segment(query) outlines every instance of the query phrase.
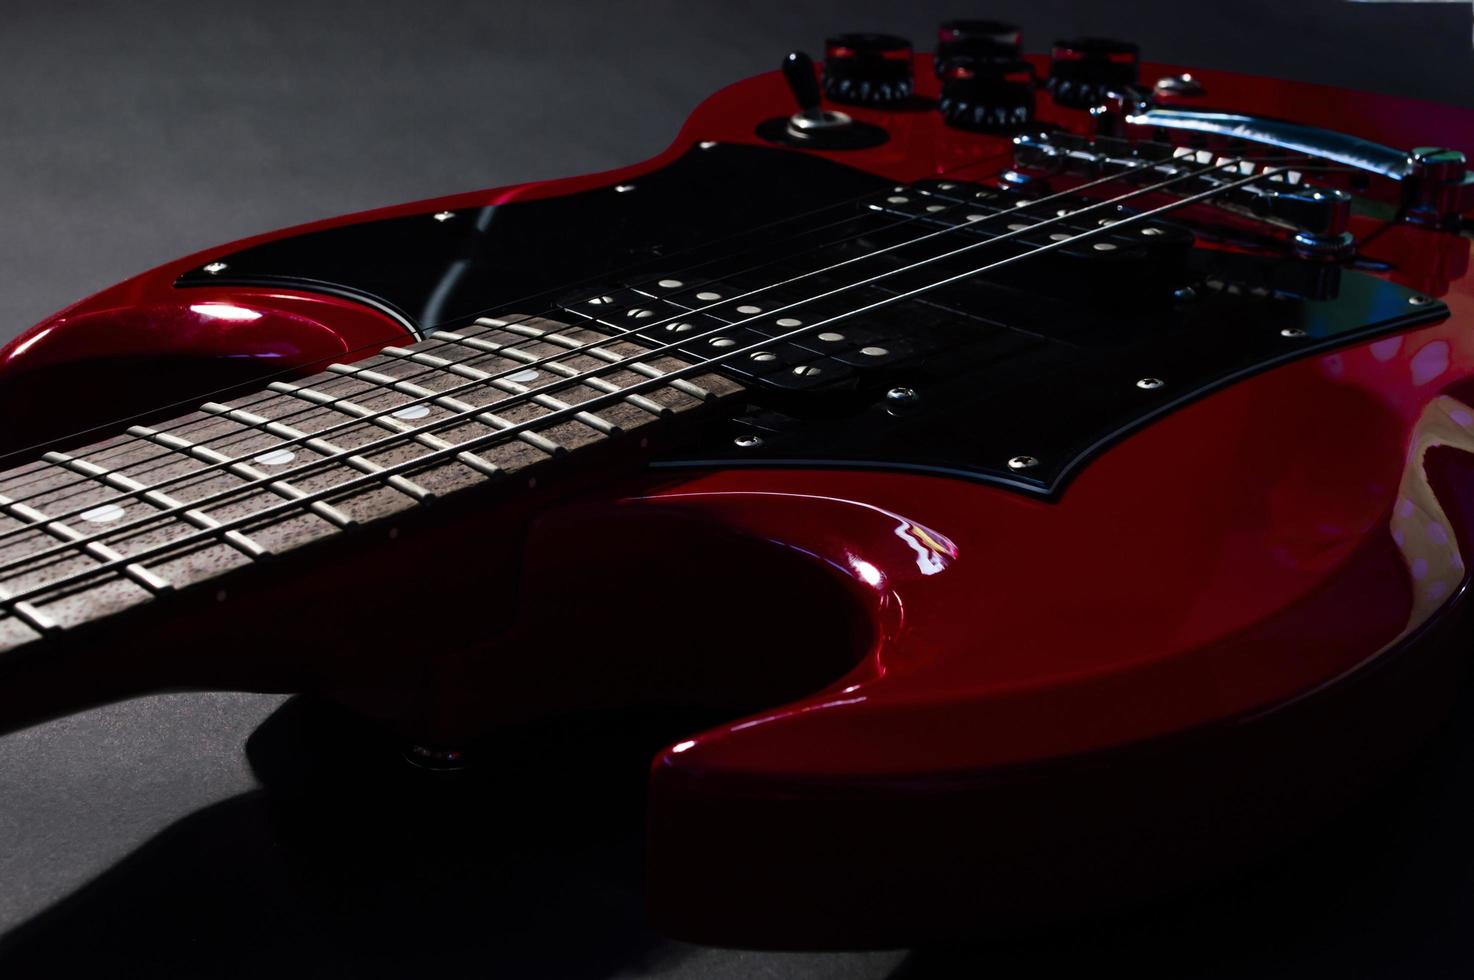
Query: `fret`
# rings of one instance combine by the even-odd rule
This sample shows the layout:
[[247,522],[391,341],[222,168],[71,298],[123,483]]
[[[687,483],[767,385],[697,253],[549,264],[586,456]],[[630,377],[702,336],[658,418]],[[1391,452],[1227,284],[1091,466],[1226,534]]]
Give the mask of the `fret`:
[[[0,602],[9,602],[9,608],[14,615],[33,630],[44,636],[61,630],[60,624],[28,601],[11,602],[12,592],[0,586]],[[3,634],[0,634],[0,642],[3,642]]]
[[[295,382],[277,382],[235,404],[212,402],[162,428],[131,426],[124,435],[0,475],[0,520],[15,522],[0,533],[0,649],[138,604],[313,540],[402,512],[438,494],[518,473],[536,486],[536,468],[583,446],[625,435],[742,387],[713,373],[686,380],[689,366],[584,328],[531,320],[479,323]],[[147,507],[120,507],[129,498]]]
[[[81,458],[57,452],[45,454],[45,460],[97,480],[108,486],[125,491],[162,509],[179,510],[182,519],[193,526],[205,530],[218,530],[219,522],[209,515],[197,509],[185,509],[187,505],[175,497],[139,482],[115,470],[110,470]],[[232,530],[221,533],[219,538],[250,558],[259,559],[270,553],[268,549],[241,532]]]
[[[211,464],[220,464],[225,471],[250,481],[266,481],[264,488],[286,500],[300,500],[309,494],[283,479],[273,479],[260,470],[232,457],[174,434],[139,425],[128,429],[129,433]],[[353,518],[324,501],[314,501],[307,505],[313,514],[340,528],[352,527],[356,523]]]
[[[534,363],[541,360],[538,356],[515,346],[497,344],[471,337],[472,343],[463,343],[467,338],[462,335],[444,331],[436,331],[430,335],[432,339],[441,341],[448,347],[457,345],[527,363]],[[623,401],[657,417],[663,417],[672,414],[669,408],[639,393],[625,395]],[[566,378],[578,377],[582,372],[570,366],[557,361],[544,361],[538,366]],[[585,377],[581,382],[611,395],[622,390],[620,386],[600,377]],[[462,369],[471,370],[458,362],[450,361],[456,367],[446,368],[456,373],[465,373]]]
[[[481,318],[476,321],[478,325],[499,328],[511,333],[542,340],[569,349],[581,347],[586,341],[577,340],[559,331],[551,331],[537,327],[526,321],[516,322],[490,318]],[[713,392],[682,377],[670,381],[670,386],[676,390],[703,401],[710,400],[715,397]],[[630,344],[630,354],[619,355],[606,345],[592,348],[580,352],[607,363],[616,363],[635,353],[640,352],[644,349]],[[630,370],[652,380],[664,377],[667,373],[641,360],[624,366]],[[469,346],[487,350],[495,350],[493,346],[476,338],[461,336],[456,339]],[[457,336],[441,332],[436,332],[440,336]]]
[[[495,374],[426,353],[409,351],[402,348],[386,347],[379,352],[385,355],[409,360],[468,378],[487,382],[505,392],[520,395],[533,390],[527,386]],[[605,435],[614,435],[623,431],[620,427],[590,412],[579,411],[574,414],[574,418]],[[546,394],[532,395],[532,402],[555,411],[571,409],[574,405]],[[346,366],[334,365],[329,370],[346,370]]]
[[[287,440],[302,440],[301,445],[325,457],[336,457],[348,466],[367,474],[381,474],[385,472],[384,467],[324,439],[310,436],[305,432],[259,415],[218,403],[207,403],[201,406],[202,411],[222,416]],[[384,483],[418,502],[424,502],[434,496],[433,492],[401,476],[389,475],[384,478]]]
[[[30,524],[59,540],[68,543],[75,543],[88,536],[67,523],[53,519],[35,508],[0,494],[0,511],[13,518]],[[122,566],[122,573],[132,581],[155,595],[170,591],[173,587],[171,583],[137,562],[130,562]],[[103,542],[94,540],[82,542],[78,547],[85,553],[102,562],[116,562],[125,560],[125,556]]]
[[[478,411],[478,407],[455,397],[440,395],[428,388],[409,382],[401,381],[390,376],[353,365],[331,365],[330,369],[382,387],[421,399],[459,414],[467,414],[488,427],[498,431],[512,428],[515,423],[491,412]],[[523,430],[515,434],[517,439],[551,456],[561,455],[567,451],[565,447],[534,431]],[[308,390],[282,383],[275,383],[272,390],[291,390],[293,394],[306,395]],[[311,396],[324,399],[328,397],[318,392],[310,392]]]

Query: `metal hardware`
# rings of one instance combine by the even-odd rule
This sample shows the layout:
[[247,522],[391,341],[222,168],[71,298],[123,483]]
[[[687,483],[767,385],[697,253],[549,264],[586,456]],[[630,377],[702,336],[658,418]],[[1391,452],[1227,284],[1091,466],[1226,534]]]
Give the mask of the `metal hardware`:
[[618,193],[628,193],[634,191],[636,188],[634,184],[620,184],[613,189]]
[[1423,306],[1427,305],[1433,301],[1431,297],[1420,294],[1408,297],[1408,304],[1415,306]]
[[404,759],[411,764],[422,769],[438,772],[451,772],[463,769],[467,764],[465,753],[457,750],[441,749],[415,744],[408,747],[403,753]]
[[1183,73],[1177,75],[1165,76],[1155,81],[1154,90],[1159,95],[1171,95],[1185,97],[1197,97],[1206,94],[1201,82],[1188,73]]
[[1308,334],[1304,329],[1296,327],[1287,327],[1280,330],[1280,335],[1285,338],[1294,339],[1304,338]]
[[755,448],[763,445],[763,439],[759,436],[755,434],[744,434],[734,438],[733,443],[740,448]]
[[214,275],[225,270],[228,266],[225,262],[216,261],[203,266],[203,271],[209,274]]
[[1137,387],[1144,390],[1152,390],[1160,388],[1164,386],[1164,382],[1157,378],[1149,377],[1141,379],[1136,382]]
[[718,141],[702,141],[698,144],[700,149],[705,150],[710,150],[718,145]]
[[1189,286],[1174,289],[1172,295],[1175,300],[1183,302],[1187,302],[1197,299],[1198,295],[1195,289]]
[[1474,208],[1474,174],[1469,173],[1464,154],[1447,148],[1419,147],[1408,152],[1335,131],[1276,119],[1224,112],[1157,107],[1140,91],[1111,92],[1108,104],[1093,112],[1101,134],[1116,137],[1128,136],[1127,127],[1142,127],[1150,138],[1165,130],[1187,131],[1263,145],[1304,154],[1401,183],[1408,220],[1415,223],[1447,227],[1461,215]]
[[[1250,215],[1299,233],[1294,245],[1307,258],[1345,255],[1352,243],[1345,235],[1350,215],[1351,195],[1341,190],[1299,184],[1290,173],[1268,172],[1261,182],[1244,183],[1244,178],[1256,172],[1253,164],[1228,157],[1215,157],[1208,151],[1195,151],[1150,141],[1131,141],[1104,136],[1088,139],[1068,133],[1046,132],[1021,135],[1013,141],[1018,166],[1097,177],[1116,171],[1134,171],[1146,164],[1151,179],[1168,179],[1202,171],[1183,185],[1183,193],[1194,193],[1220,186],[1225,190],[1210,203],[1220,208]],[[1139,230],[1144,237],[1163,234],[1159,227],[1147,226]]]
[[450,211],[442,211],[433,215],[434,220],[442,223],[454,217],[454,213]]
[[902,406],[912,404],[919,400],[919,395],[914,389],[907,387],[896,387],[889,390],[886,394],[887,401],[893,405]]
[[1010,459],[1007,464],[1010,469],[1016,471],[1020,471],[1030,469],[1038,466],[1040,461],[1034,457],[1026,455],[1020,455]]

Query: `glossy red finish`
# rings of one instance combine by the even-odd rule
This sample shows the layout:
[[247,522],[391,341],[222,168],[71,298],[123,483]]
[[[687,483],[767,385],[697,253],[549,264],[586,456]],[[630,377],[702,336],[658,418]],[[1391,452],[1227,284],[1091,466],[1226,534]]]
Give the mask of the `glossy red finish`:
[[[1404,749],[1433,714],[1457,648],[1439,640],[1465,592],[1474,525],[1474,283],[1469,279],[1467,238],[1401,225],[1369,241],[1362,254],[1389,262],[1391,278],[1444,299],[1448,320],[1271,370],[1194,403],[1104,452],[1052,503],[968,482],[898,473],[780,469],[655,475],[616,498],[600,487],[535,523],[527,554],[561,554],[606,532],[572,515],[592,506],[609,524],[682,521],[767,545],[732,566],[756,577],[781,554],[817,568],[846,598],[815,607],[836,618],[836,649],[814,649],[817,662],[851,665],[822,688],[672,743],[652,763],[650,884],[656,921],[686,938],[752,945],[880,945],[1041,914],[1045,908],[1088,909],[1174,884],[1191,869],[1219,869],[1298,828]],[[382,342],[394,323],[348,301],[235,289],[177,291],[174,277],[244,243],[192,255],[98,294],[39,326],[6,348],[1,377],[79,357],[172,353],[304,364]],[[1301,120],[1401,146],[1444,144],[1474,154],[1474,112],[1206,70],[1197,73],[1213,106]],[[702,104],[665,154],[607,174],[449,197],[306,226],[554,195],[634,179],[706,140],[755,143],[754,124],[791,109],[777,72],[735,84]],[[976,177],[1007,163],[1005,141],[948,130],[933,112],[845,110],[892,133],[883,147],[827,155],[902,181],[960,169]],[[436,729],[446,736],[475,734],[483,701],[447,685]],[[200,319],[200,303],[260,312],[252,321]],[[1044,116],[1083,129],[1083,114],[1045,108]],[[662,538],[641,532],[648,561],[661,562]],[[919,85],[936,85],[929,64],[918,64]],[[691,561],[724,562],[716,545]],[[1147,79],[1181,68],[1145,66]]]

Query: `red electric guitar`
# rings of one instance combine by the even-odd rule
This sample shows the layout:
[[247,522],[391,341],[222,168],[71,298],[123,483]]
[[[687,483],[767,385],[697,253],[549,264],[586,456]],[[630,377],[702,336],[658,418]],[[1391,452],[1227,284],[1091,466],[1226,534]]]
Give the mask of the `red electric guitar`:
[[5,468],[0,480],[0,728],[9,730],[105,701],[168,688],[311,692],[348,706],[404,738],[424,765],[453,765],[508,725],[617,708],[699,707],[712,721],[674,735],[650,766],[648,888],[654,922],[677,937],[732,946],[895,946],[1118,906],[1237,866],[1307,833],[1415,747],[1451,696],[1474,530],[1474,285],[1468,273],[1474,113],[1389,97],[1139,62],[1134,46],[1094,38],[1058,43],[1049,57],[1022,56],[1015,28],[970,20],[943,25],[933,57],[882,34],[833,37],[818,68],[804,55],[710,97],[659,157],[613,173],[446,197],[275,232],[172,261],[62,310],[0,352]]

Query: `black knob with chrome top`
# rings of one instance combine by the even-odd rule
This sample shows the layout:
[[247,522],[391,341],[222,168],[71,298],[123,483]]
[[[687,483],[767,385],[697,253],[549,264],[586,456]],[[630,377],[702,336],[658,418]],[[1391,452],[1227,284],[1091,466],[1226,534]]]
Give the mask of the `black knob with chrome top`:
[[903,102],[911,97],[913,90],[913,53],[911,43],[903,38],[891,35],[871,33],[848,33],[832,36],[826,40],[823,73],[824,93],[831,101],[844,104],[885,106]]
[[1006,22],[979,20],[955,20],[942,23],[938,30],[934,64],[938,77],[942,76],[943,67],[952,57],[964,55],[1006,62],[1019,61],[1022,52],[1021,31],[1017,26]]
[[1051,53],[1051,67],[1047,86],[1056,104],[1071,108],[1088,109],[1102,103],[1107,93],[1135,85],[1139,76],[1139,48],[1136,44],[1105,38],[1086,37],[1069,40],[1056,41]]

